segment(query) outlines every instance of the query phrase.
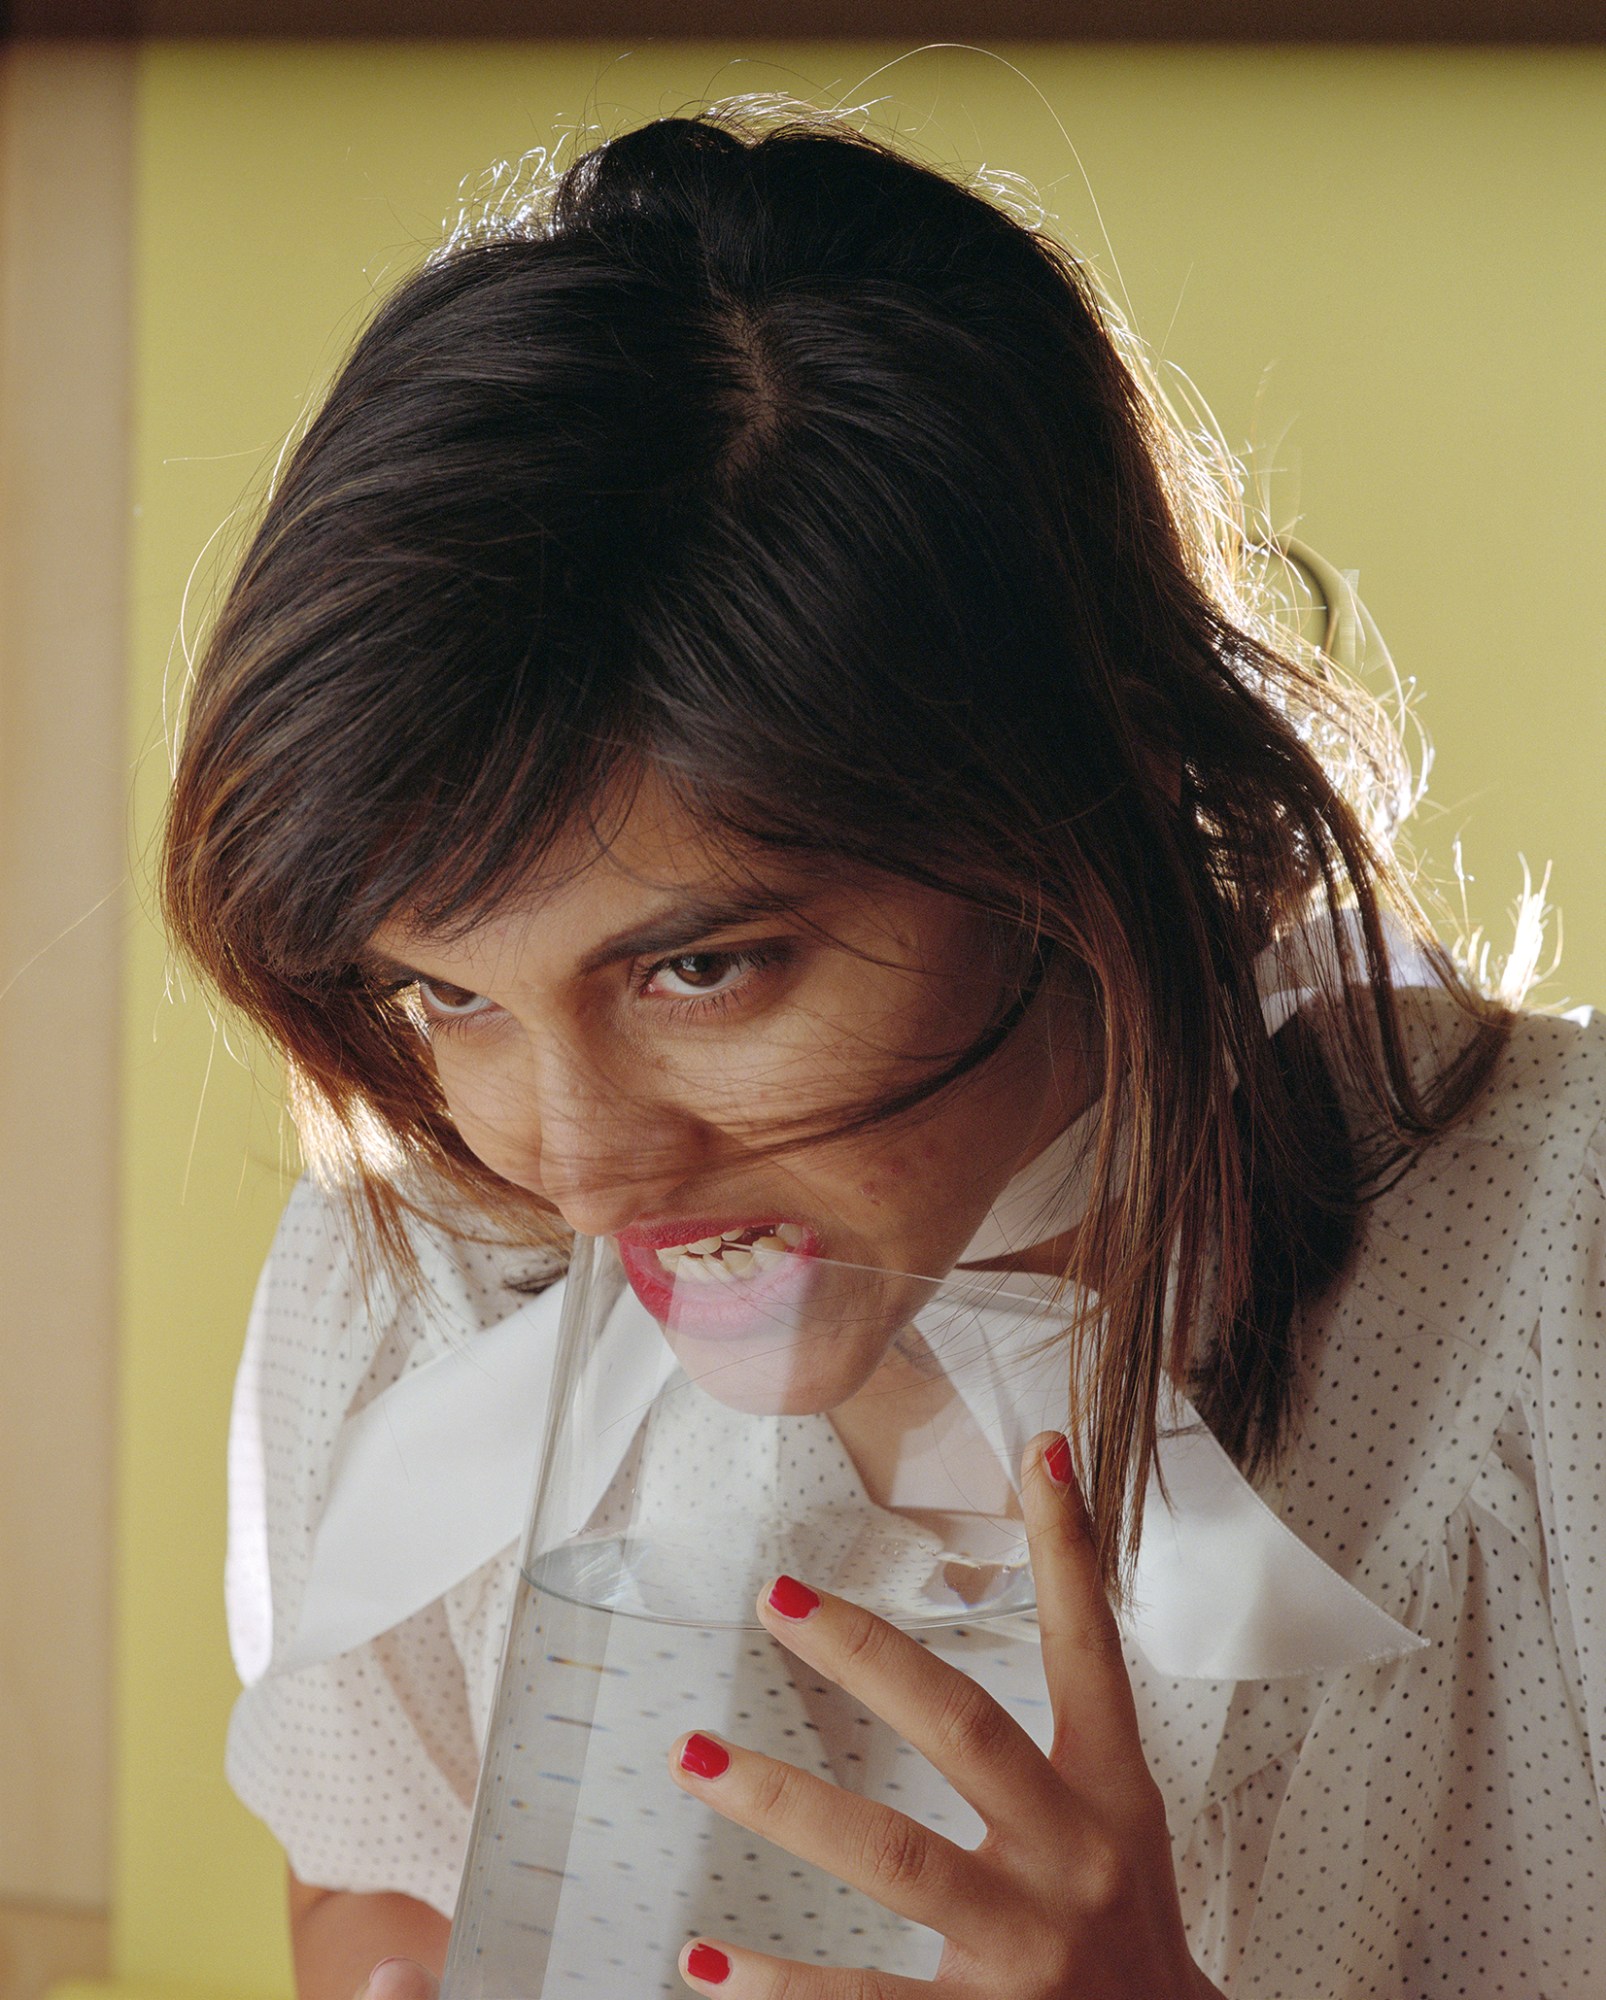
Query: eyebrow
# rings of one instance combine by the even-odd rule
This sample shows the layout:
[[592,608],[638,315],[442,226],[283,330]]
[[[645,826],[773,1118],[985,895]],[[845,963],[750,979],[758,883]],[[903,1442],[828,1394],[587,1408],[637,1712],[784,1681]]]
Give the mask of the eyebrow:
[[606,938],[581,958],[579,969],[585,975],[626,958],[661,955],[692,946],[707,935],[776,914],[797,912],[809,898],[783,892],[779,888],[762,887],[740,894],[717,896],[692,895],[659,911],[641,923]]
[[[639,923],[605,938],[582,956],[577,969],[581,977],[628,958],[665,955],[689,949],[708,935],[777,914],[798,914],[814,895],[790,893],[771,887],[761,887],[744,893],[718,894],[691,894],[661,908]],[[425,977],[410,966],[366,946],[355,956],[358,969],[382,980],[409,983]]]

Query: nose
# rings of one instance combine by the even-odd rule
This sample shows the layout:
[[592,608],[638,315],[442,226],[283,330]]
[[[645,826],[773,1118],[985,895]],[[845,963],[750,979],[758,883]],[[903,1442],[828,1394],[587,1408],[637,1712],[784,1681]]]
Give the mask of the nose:
[[695,1174],[697,1153],[682,1122],[660,1115],[650,1118],[618,1115],[618,1107],[611,1107],[604,1120],[585,1123],[546,1115],[542,1120],[537,1171],[538,1190],[578,1233],[614,1235],[639,1219],[673,1205],[672,1192]]
[[522,1077],[505,1079],[497,1116],[481,1120],[477,1138],[464,1137],[490,1166],[549,1201],[576,1232],[597,1235],[613,1234],[673,1204],[673,1191],[697,1174],[709,1136],[698,1120],[664,1099],[639,1077],[621,1078],[601,1072],[580,1052],[547,1050],[532,1055]]

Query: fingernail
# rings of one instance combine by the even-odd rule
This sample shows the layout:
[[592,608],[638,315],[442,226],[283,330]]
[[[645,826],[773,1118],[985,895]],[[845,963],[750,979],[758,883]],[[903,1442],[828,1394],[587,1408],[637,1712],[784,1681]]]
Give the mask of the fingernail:
[[698,1943],[692,1947],[687,1957],[686,1968],[689,1975],[710,1984],[722,1984],[730,1973],[730,1961],[724,1952],[707,1943]]
[[1070,1485],[1072,1477],[1072,1459],[1070,1447],[1066,1438],[1062,1435],[1057,1437],[1048,1445],[1043,1454],[1043,1463],[1050,1477],[1057,1486],[1065,1488]]
[[[385,1996],[391,1993],[406,1994],[414,1991],[418,1983],[416,1976],[421,1969],[415,1962],[398,1955],[391,1955],[377,1962],[370,1972],[367,1983],[367,2000],[385,2000]],[[399,1972],[391,1968],[402,1968]]]
[[768,1597],[769,1606],[782,1616],[793,1621],[802,1621],[812,1614],[820,1605],[821,1600],[818,1594],[795,1578],[782,1574],[775,1580]]
[[730,1758],[728,1750],[716,1740],[701,1734],[692,1734],[682,1748],[680,1762],[682,1769],[701,1778],[712,1779],[721,1775],[729,1768]]

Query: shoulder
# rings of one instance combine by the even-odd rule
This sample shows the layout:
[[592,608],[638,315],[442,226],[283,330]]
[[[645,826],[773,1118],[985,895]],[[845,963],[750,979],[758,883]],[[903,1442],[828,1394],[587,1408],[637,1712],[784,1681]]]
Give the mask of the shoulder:
[[[1487,1083],[1467,1113],[1417,1153],[1395,1184],[1374,1202],[1363,1243],[1374,1252],[1413,1245],[1419,1257],[1471,1261],[1491,1273],[1516,1261],[1535,1230],[1548,1235],[1573,1210],[1581,1188],[1598,1172],[1606,1139],[1606,1018],[1583,1008],[1570,1015],[1519,1013]],[[1443,1062],[1455,1032],[1452,1004],[1435,995],[1413,994],[1405,1015],[1412,1057],[1421,1074]]]
[[562,1274],[562,1262],[539,1248],[509,1244],[465,1214],[460,1229],[427,1219],[431,1190],[417,1186],[406,1191],[420,1203],[406,1226],[417,1271],[405,1280],[389,1268],[354,1202],[303,1175],[290,1194],[261,1274],[251,1314],[251,1333],[266,1360],[316,1363],[335,1380],[349,1381],[352,1368],[369,1369],[382,1343],[407,1352],[436,1353],[505,1318],[523,1294]]
[[1450,1135],[1512,1150],[1546,1153],[1576,1168],[1606,1119],[1606,1017],[1582,1007],[1566,1015],[1519,1013],[1513,1021],[1510,1038],[1487,1088],[1462,1125]]
[[[1599,1170],[1606,1116],[1606,1020],[1583,1012],[1569,1017],[1519,1013],[1483,1091],[1464,1115],[1422,1149],[1367,1209],[1347,1284],[1349,1319],[1357,1311],[1433,1332],[1465,1349],[1470,1342],[1489,1360],[1532,1333],[1546,1288],[1579,1247],[1579,1193]],[[1457,1009],[1437,995],[1415,994],[1406,1015],[1413,1058],[1423,1072],[1443,1062],[1458,1030]]]
[[406,1224],[416,1271],[406,1278],[391,1270],[368,1235],[353,1203],[303,1177],[290,1196],[255,1291],[236,1392],[234,1450],[254,1436],[271,1491],[294,1487],[307,1507],[321,1501],[320,1479],[340,1425],[401,1376],[505,1320],[539,1282],[560,1275],[561,1265],[548,1253],[428,1222],[419,1213]]
[[[1301,1407],[1284,1486],[1285,1519],[1397,1615],[1423,1551],[1440,1543],[1447,1520],[1466,1495],[1561,1300],[1598,1270],[1601,1229],[1585,1197],[1599,1177],[1606,1101],[1606,1034],[1597,1018],[1519,1015],[1483,1092],[1465,1115],[1413,1157],[1407,1169],[1368,1205],[1351,1263],[1335,1288],[1305,1311]],[[1447,1000],[1414,994],[1407,1015],[1414,1059],[1431,1069],[1453,1048],[1458,1019]],[[1585,1321],[1572,1311],[1573,1338]]]
[[522,1305],[532,1275],[558,1275],[546,1253],[473,1237],[415,1219],[408,1224],[418,1281],[405,1283],[389,1272],[364,1236],[352,1204],[304,1177],[290,1195],[256,1288],[234,1391],[228,1446],[229,1530],[226,1589],[235,1662],[247,1681],[260,1672],[271,1649],[273,1628],[290,1629],[305,1579],[313,1532],[324,1508],[341,1433],[349,1420],[406,1374],[510,1317]]

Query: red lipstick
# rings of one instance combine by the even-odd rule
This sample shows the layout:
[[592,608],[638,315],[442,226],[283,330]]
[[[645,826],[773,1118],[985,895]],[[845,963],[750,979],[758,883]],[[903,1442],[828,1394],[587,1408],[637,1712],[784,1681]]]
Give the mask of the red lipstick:
[[[788,1300],[796,1299],[808,1264],[820,1254],[819,1236],[811,1227],[773,1214],[747,1217],[699,1217],[633,1225],[614,1237],[629,1284],[647,1311],[662,1324],[697,1337],[731,1338],[754,1331]],[[671,1269],[657,1253],[693,1244],[710,1246],[702,1256],[687,1250]],[[768,1239],[761,1254],[753,1254],[756,1239]],[[742,1253],[725,1266],[725,1250]]]

